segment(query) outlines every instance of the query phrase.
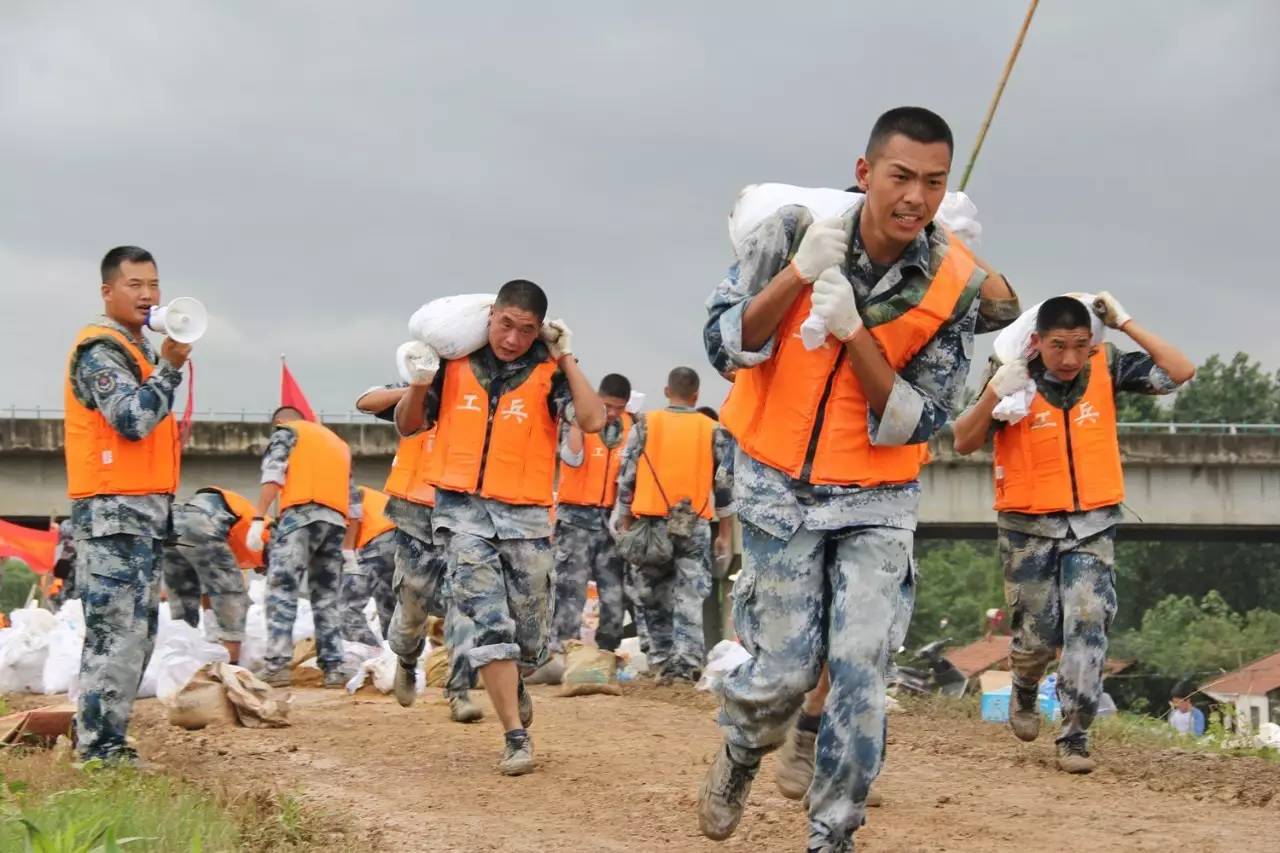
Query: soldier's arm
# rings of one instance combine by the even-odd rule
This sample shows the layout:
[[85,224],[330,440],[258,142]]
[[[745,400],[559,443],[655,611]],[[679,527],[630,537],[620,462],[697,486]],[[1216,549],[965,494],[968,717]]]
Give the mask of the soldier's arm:
[[714,465],[713,486],[714,502],[717,518],[725,518],[736,513],[732,490],[732,456],[735,451],[732,436],[722,427],[717,427],[713,434],[713,445]]
[[623,530],[629,529],[634,520],[631,510],[635,492],[637,473],[645,440],[645,428],[643,420],[638,419],[630,432],[622,454],[617,483],[618,489],[615,512],[619,528]]
[[[1119,353],[1114,374],[1116,390],[1150,394],[1168,394],[1195,376],[1195,366],[1179,349],[1132,319],[1123,325],[1122,331],[1143,349],[1145,353]],[[1150,365],[1142,361],[1144,355]],[[1128,365],[1123,364],[1127,359]]]
[[175,390],[181,382],[181,372],[163,360],[147,381],[138,383],[131,358],[118,346],[106,340],[90,345],[80,354],[74,371],[75,383],[82,399],[100,412],[115,431],[128,440],[138,441],[147,437],[171,412]]
[[261,466],[261,487],[255,517],[264,518],[278,497],[286,480],[289,458],[296,443],[296,436],[291,430],[283,428],[275,428],[264,454]]
[[356,487],[353,476],[349,482],[349,504],[348,521],[344,536],[342,548],[346,550],[354,550],[363,520],[363,493]]
[[560,433],[560,459],[566,465],[573,468],[581,467],[585,461],[585,444],[583,432],[577,425],[562,419]]
[[447,362],[443,361],[430,385],[411,385],[395,407],[394,421],[400,435],[406,437],[412,436],[425,429],[431,429],[438,419]]
[[397,402],[406,395],[409,386],[406,382],[372,387],[358,397],[355,404],[358,411],[373,415],[383,420],[394,420],[394,412]]
[[990,380],[999,362],[993,357],[983,383],[983,391],[971,407],[957,418],[953,427],[955,451],[962,455],[967,455],[983,447],[997,425],[993,417],[993,412],[1000,399],[989,385]]
[[1020,300],[1008,280],[980,258],[975,256],[975,261],[987,274],[979,291],[979,310],[974,334],[984,334],[999,331],[1009,325],[1021,315]]

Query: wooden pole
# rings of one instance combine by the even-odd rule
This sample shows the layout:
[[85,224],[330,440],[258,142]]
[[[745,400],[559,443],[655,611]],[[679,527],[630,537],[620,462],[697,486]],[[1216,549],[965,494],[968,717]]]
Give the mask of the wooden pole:
[[959,187],[960,192],[965,189],[1008,80],[1019,54],[1038,4],[1039,0],[1032,0],[1029,7],[1010,55],[1005,66],[994,95],[979,132],[973,151],[964,171]]

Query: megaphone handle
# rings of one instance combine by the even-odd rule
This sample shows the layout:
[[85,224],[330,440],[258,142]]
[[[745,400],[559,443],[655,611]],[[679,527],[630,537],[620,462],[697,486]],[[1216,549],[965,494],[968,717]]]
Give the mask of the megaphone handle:
[[179,420],[179,435],[184,446],[189,441],[194,413],[194,391],[195,377],[194,362],[188,358],[187,364],[188,368],[188,379],[185,409]]

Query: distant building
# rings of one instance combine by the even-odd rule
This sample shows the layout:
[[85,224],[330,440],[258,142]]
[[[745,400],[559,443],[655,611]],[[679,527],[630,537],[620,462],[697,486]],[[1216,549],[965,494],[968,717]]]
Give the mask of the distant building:
[[1200,691],[1220,702],[1235,705],[1242,725],[1247,725],[1250,731],[1258,732],[1264,724],[1271,722],[1280,724],[1280,651],[1201,686]]

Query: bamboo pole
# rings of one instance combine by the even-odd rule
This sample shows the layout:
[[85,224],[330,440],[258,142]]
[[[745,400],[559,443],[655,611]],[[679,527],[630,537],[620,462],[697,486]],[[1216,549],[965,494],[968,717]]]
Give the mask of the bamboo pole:
[[962,192],[966,187],[1008,80],[1019,54],[1038,4],[1039,0],[1031,0],[1030,4],[1010,55],[1007,61],[995,92],[981,127],[970,158],[967,164],[958,189]]

